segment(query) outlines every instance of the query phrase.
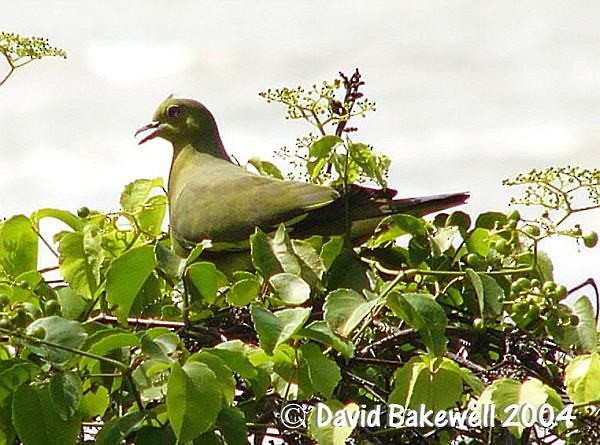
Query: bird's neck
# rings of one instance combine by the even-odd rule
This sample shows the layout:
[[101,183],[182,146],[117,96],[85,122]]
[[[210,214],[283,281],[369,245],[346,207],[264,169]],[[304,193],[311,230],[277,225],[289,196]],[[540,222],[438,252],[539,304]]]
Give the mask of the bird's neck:
[[173,141],[173,164],[186,147],[191,147],[198,152],[209,154],[215,157],[231,162],[231,159],[227,153],[221,140],[218,130],[214,127],[214,131],[209,132],[190,137],[189,135],[180,141]]
[[230,158],[224,149],[223,144],[219,141],[218,145],[206,145],[200,146],[189,143],[183,146],[173,145],[173,155],[169,173],[169,179],[168,188],[170,192],[175,192],[179,185],[174,183],[174,178],[186,177],[180,173],[189,168],[194,168],[200,166],[204,166],[208,168],[216,163],[219,164],[222,162],[232,163]]

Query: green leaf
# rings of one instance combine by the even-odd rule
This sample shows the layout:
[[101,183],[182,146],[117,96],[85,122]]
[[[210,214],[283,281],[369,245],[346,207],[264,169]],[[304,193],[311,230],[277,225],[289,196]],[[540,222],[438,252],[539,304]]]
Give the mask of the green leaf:
[[366,274],[366,269],[364,264],[351,248],[344,247],[336,257],[327,274],[327,288],[332,290],[342,288],[352,289],[361,293],[363,289],[369,288],[369,280]]
[[490,249],[490,245],[492,238],[490,234],[489,230],[482,228],[478,228],[474,229],[466,242],[467,246],[469,252],[477,254],[485,258],[488,254]]
[[45,208],[36,211],[31,215],[31,219],[35,226],[39,226],[39,221],[44,218],[50,217],[58,220],[69,226],[73,231],[82,231],[84,226],[83,222],[80,218],[68,211],[51,208]]
[[[494,382],[485,389],[478,400],[478,410],[481,411],[483,404],[494,405],[496,415],[503,423],[511,412],[506,408],[511,405],[527,405],[532,407],[534,411],[549,400],[549,388],[537,379],[531,378],[523,383],[515,380],[507,379],[501,379]],[[523,425],[516,427],[509,427],[509,429],[516,437],[520,437],[524,429]],[[519,415],[512,420],[519,422]]]
[[247,357],[245,350],[246,346],[239,340],[225,342],[220,344],[214,348],[206,349],[208,351],[222,359],[228,367],[241,376],[246,379],[251,380],[257,378],[257,370],[251,363]]
[[479,215],[476,221],[476,227],[482,228],[490,230],[494,230],[495,228],[504,226],[507,221],[506,215],[500,212],[487,212]]
[[386,155],[372,150],[369,145],[362,143],[348,143],[348,152],[353,161],[358,165],[361,170],[363,175],[375,181],[382,186],[385,187],[387,181],[385,179],[391,161]]
[[155,236],[161,235],[161,229],[167,206],[167,197],[164,195],[157,195],[148,199],[144,207],[139,212],[137,215],[137,221],[140,229],[145,232]]
[[224,396],[226,403],[229,404],[233,403],[235,391],[236,382],[231,370],[219,356],[207,351],[202,351],[192,355],[188,360],[188,362],[192,361],[206,364],[215,374],[219,385]]
[[311,310],[310,308],[300,308],[284,309],[274,313],[258,304],[251,305],[251,314],[255,329],[258,335],[261,348],[268,354],[271,355],[276,347],[286,341],[300,329],[309,317]]
[[83,395],[80,406],[80,411],[84,419],[91,419],[98,416],[102,417],[109,405],[110,400],[107,388],[100,386],[92,390],[88,391]]
[[[320,403],[310,412],[308,422],[308,431],[311,437],[315,439],[319,445],[343,445],[347,443],[347,440],[351,435],[357,425],[354,425],[350,422],[344,422],[340,425],[335,425],[333,421],[327,422],[329,416],[333,417],[337,415],[341,418],[349,418],[357,414],[360,408],[355,402],[344,406],[338,400],[331,400],[324,403]],[[326,425],[318,427],[318,417],[321,412],[321,423]]]
[[66,319],[77,320],[83,315],[88,303],[83,297],[75,292],[69,287],[65,287],[58,290],[58,299],[60,303],[61,311],[62,316]]
[[253,157],[248,160],[248,164],[252,165],[257,171],[260,175],[265,176],[273,177],[279,179],[284,179],[284,178],[280,170],[272,163],[267,161],[261,160],[257,157]]
[[291,305],[299,305],[305,302],[310,298],[311,290],[310,286],[298,276],[288,273],[280,273],[270,277],[269,282],[276,293],[278,298],[284,302]]
[[5,400],[14,393],[17,388],[23,384],[31,381],[42,371],[29,360],[12,359],[0,361],[0,405],[3,405]]
[[185,266],[189,266],[191,264],[201,255],[204,250],[209,248],[212,246],[212,242],[209,240],[204,240],[195,245],[190,252],[185,262]]
[[176,438],[171,427],[168,425],[162,428],[158,428],[149,426],[144,426],[137,431],[135,438],[135,445],[175,445],[176,441]]
[[482,281],[479,275],[471,268],[466,268],[466,274],[469,278],[476,292],[480,314],[484,319],[485,313],[485,294]]
[[11,416],[11,407],[9,404],[6,406],[0,406],[0,445],[13,445],[18,442],[16,440],[16,432],[15,432]]
[[575,326],[573,328],[576,333],[576,345],[579,351],[584,352],[593,352],[597,350],[597,344],[598,342],[595,313],[590,299],[584,295],[576,300],[572,307],[573,314],[579,318],[579,323]]
[[67,421],[71,417],[78,411],[82,396],[82,384],[78,375],[73,372],[65,372],[53,375],[50,381],[50,392],[52,404],[56,412],[63,421]]
[[484,385],[482,381],[469,369],[460,367],[456,362],[448,358],[443,358],[440,367],[447,370],[452,372],[459,376],[465,384],[469,386],[474,390],[476,394],[480,394],[484,389]]
[[554,281],[553,269],[553,265],[552,261],[547,253],[539,250],[537,252],[537,269],[541,276],[541,281]]
[[396,371],[394,378],[394,388],[388,399],[389,403],[398,404],[409,408],[416,409],[423,405],[428,409],[435,411],[444,410],[454,407],[460,399],[463,391],[463,381],[460,374],[450,367],[444,365],[448,359],[444,358],[433,358],[426,356],[418,356],[413,358],[405,365]]
[[335,361],[324,355],[320,348],[314,343],[307,343],[301,346],[300,350],[302,354],[302,360],[306,363],[311,384],[315,391],[327,398],[331,398],[336,387],[341,379],[341,373],[339,367]]
[[219,271],[213,263],[207,262],[197,262],[188,267],[187,272],[188,275],[192,284],[199,293],[205,303],[214,304],[217,296],[219,287],[223,286],[227,281],[226,277]]
[[326,298],[324,306],[324,318],[327,323],[334,333],[343,337],[349,337],[352,332],[362,321],[381,301],[377,299],[367,300],[355,291],[350,289],[338,289],[329,293]]
[[117,329],[106,329],[108,330],[101,331],[89,337],[86,350],[94,355],[104,356],[115,350],[123,348],[133,348],[141,345],[140,339],[134,334],[128,331]]
[[[165,245],[165,242],[157,242],[154,248],[154,251],[158,267],[165,272],[169,277],[177,279],[181,278],[183,272],[185,267],[186,261],[174,253],[171,248]],[[195,249],[199,248],[198,245],[193,248]]]
[[230,406],[224,406],[218,416],[217,421],[217,425],[223,436],[227,445],[245,445],[249,443],[245,417],[243,412],[238,408]]
[[438,228],[433,238],[432,238],[440,253],[444,253],[448,251],[453,245],[454,241],[458,236],[460,231],[457,226],[451,226],[447,227]]
[[389,307],[415,330],[420,334],[429,352],[436,356],[440,356],[445,352],[447,340],[444,334],[447,324],[447,319],[445,311],[432,295],[421,293],[400,293],[393,291],[388,295],[387,302]]
[[[83,344],[87,336],[86,332],[78,322],[64,319],[58,316],[52,316],[44,318],[37,319],[28,326],[26,332],[28,335],[32,335],[33,331],[40,326],[45,332],[44,341],[73,349],[79,349]],[[35,353],[52,363],[59,365],[63,364],[70,360],[74,355],[73,353],[44,344],[28,341],[28,347]]]
[[252,278],[243,279],[234,283],[228,292],[226,299],[228,303],[238,307],[242,307],[247,305],[255,299],[258,295],[260,288],[258,281],[254,277]]
[[152,246],[148,245],[131,249],[113,261],[110,266],[107,273],[106,283],[107,301],[111,304],[118,305],[116,313],[120,323],[125,324],[131,308],[135,300],[143,285],[156,266],[156,262]]
[[600,400],[600,380],[598,377],[600,374],[600,357],[597,351],[590,354],[579,356],[574,359],[567,366],[565,370],[565,384],[567,393],[570,399],[574,403],[585,403]]
[[290,273],[296,275],[300,275],[302,272],[301,262],[295,252],[291,241],[284,225],[280,224],[271,242],[271,247],[272,251],[282,268],[284,272]]
[[143,355],[147,358],[156,361],[165,362],[172,365],[173,360],[170,356],[174,354],[177,349],[181,344],[180,339],[175,332],[171,332],[167,327],[158,327],[156,328],[152,328],[147,331],[137,332],[140,338]]
[[484,290],[484,294],[486,306],[489,309],[493,316],[499,316],[502,312],[502,303],[505,296],[504,291],[495,279],[485,274],[479,274],[483,285]]
[[153,273],[151,273],[143,284],[134,301],[129,311],[129,315],[140,315],[148,313],[151,311],[157,311],[155,304],[162,299],[164,295],[161,286],[161,280]]
[[298,258],[301,270],[300,277],[312,287],[316,289],[324,289],[321,280],[326,270],[323,261],[314,247],[307,240],[292,240],[293,251]]
[[133,411],[121,416],[116,417],[107,422],[102,428],[95,439],[95,445],[112,445],[119,444],[130,435],[141,427],[147,413],[140,411]]
[[426,223],[423,219],[407,214],[399,214],[385,217],[379,224],[373,237],[366,243],[369,248],[374,248],[386,243],[396,240],[398,237],[409,234],[415,236],[427,236],[427,227]]
[[101,245],[102,237],[98,228],[93,226],[85,226],[83,232],[75,232],[67,233],[61,237],[58,249],[59,255],[59,262],[61,274],[73,290],[83,296],[92,296],[95,292],[100,281],[100,270],[104,257],[104,252]]
[[317,159],[322,158],[329,158],[334,148],[339,145],[343,144],[343,140],[339,137],[334,135],[326,135],[312,143],[309,149],[309,155],[313,158]]
[[335,335],[325,320],[316,320],[296,333],[300,336],[320,342],[325,345],[330,346],[342,354],[347,359],[354,357],[355,346],[352,342]]
[[343,140],[337,136],[331,135],[326,135],[312,143],[309,149],[309,160],[307,163],[307,168],[310,178],[314,180],[319,177],[323,168],[331,157],[336,147],[343,144]]
[[72,416],[66,421],[62,419],[55,410],[51,400],[50,390],[47,385],[40,386],[22,385],[15,392],[12,401],[12,417],[14,426],[21,441],[26,445],[64,445],[76,443],[81,427],[81,419],[77,416]]
[[275,274],[283,272],[283,270],[277,258],[271,248],[271,241],[267,235],[259,229],[257,228],[254,234],[250,237],[251,255],[253,264],[263,277],[267,278]]
[[151,192],[155,188],[163,188],[163,182],[161,176],[153,179],[138,179],[126,185],[121,195],[120,202],[124,211],[132,212],[136,210],[136,208],[144,204]]
[[30,219],[23,215],[16,215],[1,223],[0,226],[0,264],[5,271],[14,277],[28,271],[37,269],[38,245],[38,238]]
[[337,257],[341,252],[343,248],[344,244],[344,240],[342,236],[333,236],[322,246],[320,254],[322,260],[325,268],[327,271],[331,267]]
[[166,401],[168,416],[171,424],[179,443],[185,443],[210,430],[215,424],[217,416],[221,409],[223,400],[218,380],[214,372],[205,364],[192,361],[187,363],[182,368],[176,361],[173,365],[169,379]]
[[472,283],[477,295],[481,317],[485,319],[485,314],[489,313],[494,317],[502,313],[502,302],[504,298],[504,291],[494,278],[484,274],[475,272],[473,269],[466,269],[466,273]]

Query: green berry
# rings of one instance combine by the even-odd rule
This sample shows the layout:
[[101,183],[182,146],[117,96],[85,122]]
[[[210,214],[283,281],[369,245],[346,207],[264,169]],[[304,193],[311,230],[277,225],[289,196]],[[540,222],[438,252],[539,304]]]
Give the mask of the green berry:
[[511,221],[519,221],[521,218],[520,214],[518,210],[514,210],[508,214],[507,218]]
[[45,338],[46,336],[46,330],[41,326],[36,326],[32,331],[30,335],[36,338],[41,339]]
[[536,237],[540,235],[540,228],[537,226],[532,225],[528,225],[524,228],[524,232],[531,236]]
[[537,319],[540,315],[540,311],[538,307],[536,306],[530,306],[528,310],[525,315],[525,318],[528,319],[532,320]]
[[532,279],[531,282],[531,287],[534,288],[540,288],[541,284],[540,280],[538,279]]
[[508,242],[504,239],[499,239],[495,241],[494,245],[494,249],[501,254],[504,254],[508,253],[509,249]]
[[77,215],[81,218],[86,218],[88,217],[90,213],[90,209],[88,207],[84,206],[82,207],[80,207],[77,211]]
[[562,285],[557,285],[559,286],[556,286],[555,292],[558,298],[561,299],[565,298],[567,296],[568,292],[566,287]]
[[22,307],[19,307],[15,312],[12,322],[15,326],[19,328],[23,328],[33,321],[33,317]]
[[511,284],[511,288],[517,292],[527,289],[531,288],[531,282],[528,278],[524,277],[521,277],[515,281]]
[[473,327],[476,329],[480,330],[484,328],[485,324],[483,319],[478,317],[473,320]]
[[21,280],[21,281],[17,283],[17,286],[22,289],[26,290],[30,288],[30,284],[26,281],[25,280]]
[[0,297],[0,308],[2,308],[7,306],[10,304],[10,300],[8,296],[4,294],[1,294]]
[[10,329],[12,328],[12,324],[10,320],[6,317],[2,317],[0,320],[0,328],[5,329]]
[[556,288],[556,283],[552,281],[546,281],[543,283],[542,290],[545,294],[549,294],[554,292]]
[[569,318],[570,324],[573,326],[578,326],[578,325],[580,321],[579,317],[576,315],[571,315]]
[[474,253],[471,253],[466,256],[465,260],[468,265],[472,267],[477,267],[481,265],[482,263],[482,258],[478,255]]
[[513,313],[517,315],[522,316],[527,312],[528,308],[528,304],[523,301],[520,301],[514,304],[513,305]]
[[409,283],[406,289],[407,289],[407,292],[414,292],[418,290],[418,285],[416,282],[412,282],[410,283]]
[[59,312],[60,306],[60,305],[57,300],[49,300],[45,302],[44,307],[44,314],[48,316],[55,315]]
[[507,227],[509,229],[516,229],[518,220],[509,219],[506,224],[505,227]]
[[595,247],[597,245],[598,241],[598,236],[597,232],[593,231],[591,231],[583,236],[583,242],[586,247],[591,248]]

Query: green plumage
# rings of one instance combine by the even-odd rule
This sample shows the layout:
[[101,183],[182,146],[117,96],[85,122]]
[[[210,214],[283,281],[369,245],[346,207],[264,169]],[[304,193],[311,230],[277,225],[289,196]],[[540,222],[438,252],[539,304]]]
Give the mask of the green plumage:
[[[291,232],[301,236],[344,233],[344,207],[340,192],[330,187],[295,181],[287,181],[256,175],[232,163],[223,146],[213,117],[206,107],[194,100],[168,97],[156,110],[152,123],[140,129],[137,133],[148,130],[153,131],[141,140],[140,144],[156,137],[164,138],[173,144],[173,157],[168,184],[170,230],[174,251],[184,257],[194,245],[204,239],[211,239],[217,248],[244,243],[257,227],[270,232],[281,223],[296,222]],[[463,203],[469,195],[462,193],[398,200],[392,199],[395,194],[393,190],[375,190],[354,186],[349,196],[352,236],[358,238],[367,235],[384,215],[402,212],[421,215]]]

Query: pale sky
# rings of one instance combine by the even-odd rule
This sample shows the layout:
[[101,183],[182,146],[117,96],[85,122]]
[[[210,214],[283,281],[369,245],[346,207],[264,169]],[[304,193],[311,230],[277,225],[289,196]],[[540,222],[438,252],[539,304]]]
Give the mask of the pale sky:
[[[266,88],[310,84],[335,77],[339,70],[350,72],[358,66],[365,77],[367,96],[377,102],[379,110],[360,122],[356,140],[370,143],[393,158],[390,182],[404,196],[470,190],[473,196],[465,211],[506,210],[511,190],[501,185],[501,179],[535,167],[569,164],[599,166],[600,118],[600,3],[585,1],[386,1],[353,2],[219,1],[29,1],[3,0],[0,30],[47,37],[68,52],[68,60],[46,59],[20,69],[0,90],[0,157],[1,217],[30,212],[43,206],[74,210],[83,205],[103,210],[117,210],[120,191],[127,182],[140,177],[167,176],[170,157],[169,145],[158,140],[139,148],[132,137],[135,129],[148,122],[156,106],[170,93],[200,99],[215,113],[226,148],[242,161],[256,155],[268,159],[276,148],[293,143],[308,127],[283,120],[283,107],[266,103],[256,94]],[[599,255],[567,240],[546,244],[557,267],[557,279],[573,286],[589,277],[600,277],[597,270]],[[583,217],[583,227],[600,230],[599,211]]]

